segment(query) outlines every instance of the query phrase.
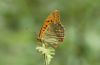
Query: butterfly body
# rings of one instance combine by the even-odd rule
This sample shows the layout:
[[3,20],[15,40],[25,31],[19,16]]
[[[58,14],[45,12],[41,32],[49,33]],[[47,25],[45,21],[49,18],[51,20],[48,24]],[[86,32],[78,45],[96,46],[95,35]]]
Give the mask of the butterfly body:
[[43,25],[41,28],[38,39],[41,43],[46,43],[46,44],[54,47],[58,47],[61,42],[63,42],[64,36],[64,29],[60,21],[60,17],[59,12],[60,11],[56,10],[54,11],[48,16]]

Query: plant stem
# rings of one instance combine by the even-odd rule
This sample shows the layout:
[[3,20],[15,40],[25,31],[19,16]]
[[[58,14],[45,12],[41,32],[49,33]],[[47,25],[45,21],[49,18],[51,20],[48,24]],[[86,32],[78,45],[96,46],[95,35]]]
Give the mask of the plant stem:
[[44,53],[44,59],[45,65],[48,65],[47,58],[47,57]]

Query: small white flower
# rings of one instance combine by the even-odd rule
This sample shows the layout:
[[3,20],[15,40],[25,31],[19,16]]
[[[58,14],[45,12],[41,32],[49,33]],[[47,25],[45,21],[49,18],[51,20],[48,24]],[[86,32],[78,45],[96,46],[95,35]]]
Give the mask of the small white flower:
[[46,48],[44,44],[40,47],[36,47],[37,50],[45,56],[45,61],[47,65],[51,63],[50,62],[53,57],[54,54],[55,56],[55,49],[51,47]]

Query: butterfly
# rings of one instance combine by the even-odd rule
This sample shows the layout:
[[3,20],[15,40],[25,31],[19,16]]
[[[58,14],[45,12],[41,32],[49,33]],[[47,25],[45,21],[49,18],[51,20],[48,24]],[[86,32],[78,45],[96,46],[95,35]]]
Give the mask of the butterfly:
[[64,28],[62,24],[61,24],[59,11],[57,10],[52,11],[54,12],[50,12],[52,13],[48,16],[40,30],[38,37],[38,40],[42,43],[40,44],[45,44],[47,46],[51,46],[55,48],[57,48],[61,43],[62,41],[63,43],[64,37]]

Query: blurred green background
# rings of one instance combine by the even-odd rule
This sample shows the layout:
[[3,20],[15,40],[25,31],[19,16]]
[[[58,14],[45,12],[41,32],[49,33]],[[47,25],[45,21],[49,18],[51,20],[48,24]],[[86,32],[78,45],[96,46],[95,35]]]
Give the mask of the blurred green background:
[[100,65],[100,0],[0,0],[0,65],[44,65],[44,61],[42,57],[36,50],[36,41],[34,41],[37,36],[38,33],[45,19],[50,13],[52,11],[56,9],[60,10],[61,18],[63,26],[64,24],[65,32],[65,37],[64,42],[60,47],[56,49],[56,54],[51,62],[51,64],[49,65]]

